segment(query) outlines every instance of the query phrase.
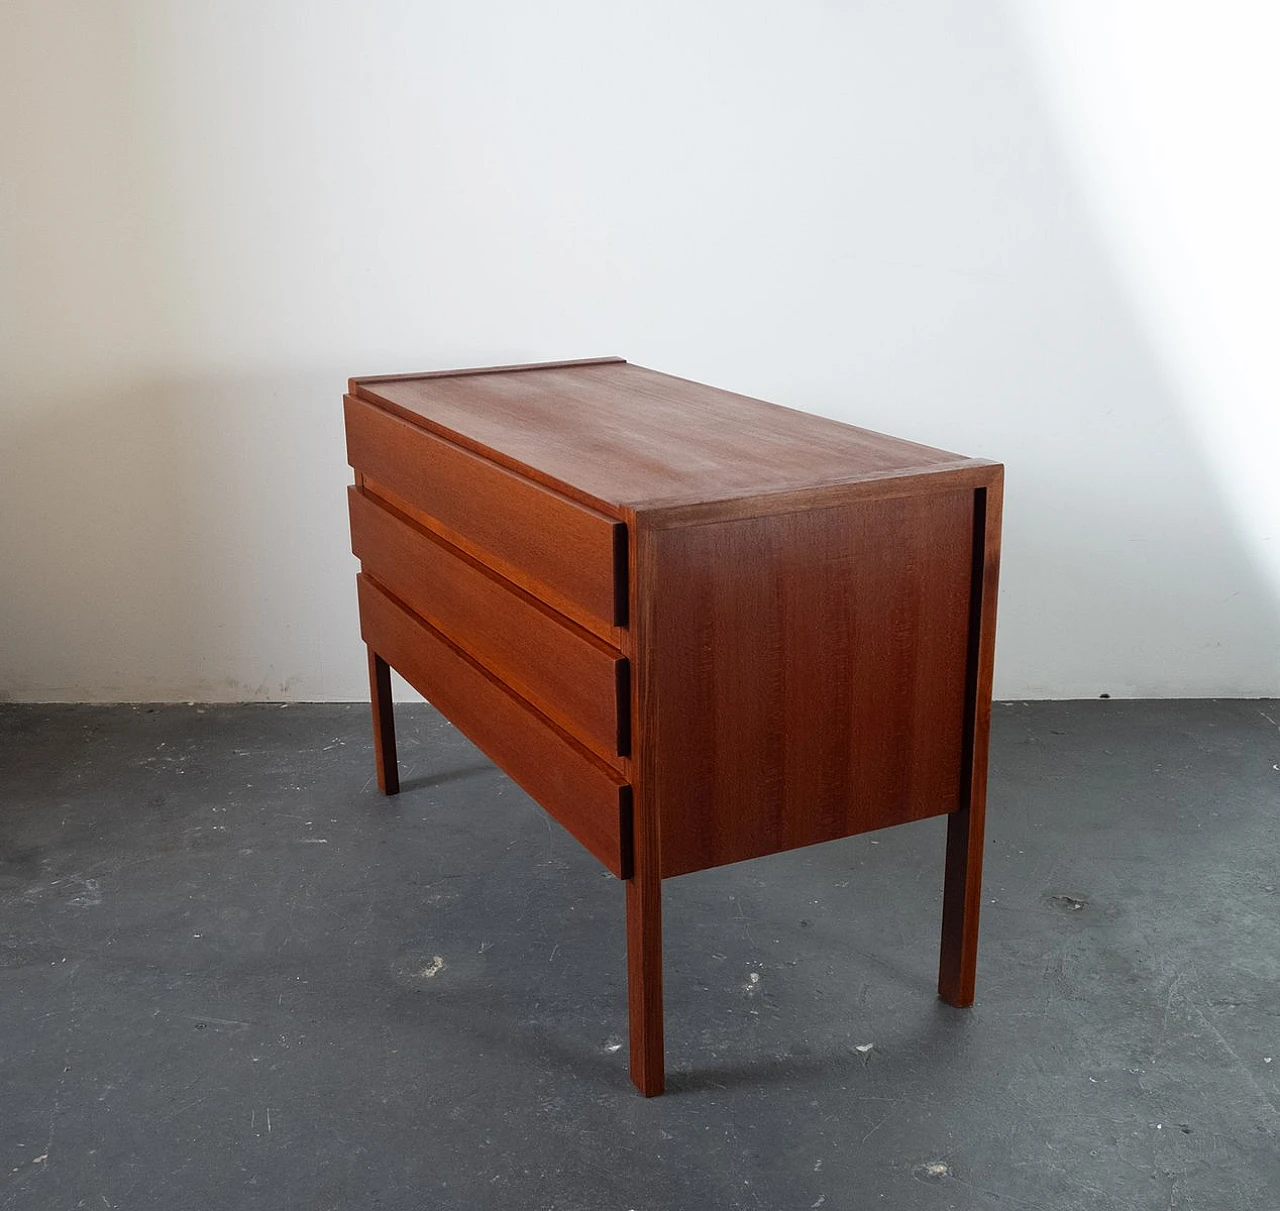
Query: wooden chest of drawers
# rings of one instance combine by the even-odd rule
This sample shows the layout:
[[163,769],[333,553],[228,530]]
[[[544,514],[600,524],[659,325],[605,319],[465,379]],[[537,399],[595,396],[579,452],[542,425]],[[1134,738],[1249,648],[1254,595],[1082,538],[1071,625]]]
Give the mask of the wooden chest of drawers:
[[378,780],[385,793],[398,790],[388,667],[396,669],[626,884],[631,1076],[646,1095],[662,1091],[661,879],[934,815],[949,814],[939,993],[956,1006],[973,1002],[1003,468],[869,432],[609,359],[474,371],[352,379],[346,405],[352,546],[363,567],[358,582],[362,634],[369,650]]

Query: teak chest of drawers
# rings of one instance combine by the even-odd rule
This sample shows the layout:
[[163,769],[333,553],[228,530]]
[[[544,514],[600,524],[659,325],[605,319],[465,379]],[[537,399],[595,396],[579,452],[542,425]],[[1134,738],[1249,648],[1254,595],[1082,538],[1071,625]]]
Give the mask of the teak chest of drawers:
[[939,994],[952,1005],[970,1005],[974,991],[1003,467],[881,435],[633,366],[617,358],[521,367],[353,379],[345,403],[349,460],[357,475],[349,502],[362,634],[369,650],[377,774],[384,793],[398,791],[389,671],[393,667],[626,884],[631,1077],[647,1096],[662,1090],[661,879],[918,819],[948,813]]

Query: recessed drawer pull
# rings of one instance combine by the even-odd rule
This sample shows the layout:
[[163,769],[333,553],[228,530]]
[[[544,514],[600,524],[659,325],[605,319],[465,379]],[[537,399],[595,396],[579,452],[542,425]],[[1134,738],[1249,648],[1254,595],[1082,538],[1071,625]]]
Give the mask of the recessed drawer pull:
[[626,681],[625,660],[617,650],[542,605],[471,558],[354,487],[348,491],[353,550],[365,570],[415,612],[551,718],[604,757],[615,758],[626,753],[625,721],[629,720],[629,700],[617,688]]

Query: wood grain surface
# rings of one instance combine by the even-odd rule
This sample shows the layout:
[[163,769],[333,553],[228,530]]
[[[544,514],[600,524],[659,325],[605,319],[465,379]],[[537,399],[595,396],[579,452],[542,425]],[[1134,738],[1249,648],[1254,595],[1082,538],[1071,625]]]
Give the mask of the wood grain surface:
[[637,592],[652,618],[643,640],[642,741],[658,754],[645,790],[658,812],[662,874],[670,876],[956,810],[960,805],[974,493],[955,489],[655,532],[652,563],[641,568]]
[[621,362],[567,367],[528,368],[493,374],[354,380],[355,392],[493,459],[607,511],[622,507],[638,509],[851,481],[872,474],[949,466],[974,460]]

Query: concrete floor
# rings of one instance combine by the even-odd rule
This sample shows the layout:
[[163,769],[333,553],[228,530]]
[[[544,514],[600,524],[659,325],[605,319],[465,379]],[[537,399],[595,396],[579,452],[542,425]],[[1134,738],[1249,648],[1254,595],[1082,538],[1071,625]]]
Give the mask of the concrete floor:
[[934,997],[944,822],[932,821],[668,882],[665,886],[669,1094],[646,1102],[625,1076],[622,888],[427,707],[399,709],[406,792],[391,802],[376,794],[365,706],[0,707],[0,1208],[554,1208],[558,1211],[817,1208],[1275,1209],[1280,1201],[1280,711],[1274,702],[1110,702],[997,706],[977,1007],[953,1011]]

